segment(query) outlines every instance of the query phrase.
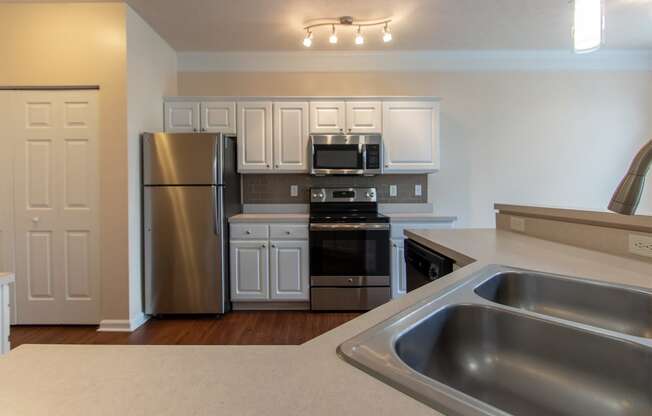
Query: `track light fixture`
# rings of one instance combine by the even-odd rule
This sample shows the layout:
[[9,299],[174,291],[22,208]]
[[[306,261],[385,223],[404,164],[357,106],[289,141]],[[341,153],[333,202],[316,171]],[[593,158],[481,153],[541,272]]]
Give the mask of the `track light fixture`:
[[383,31],[383,41],[386,43],[391,41],[392,39],[392,35],[389,28],[388,23],[385,23],[385,25]]
[[332,30],[331,34],[329,38],[329,43],[334,44],[336,44],[338,41],[337,35],[336,34],[335,25],[332,25]]
[[362,27],[358,26],[357,33],[355,39],[355,43],[356,45],[360,45],[364,44],[364,38],[361,33],[361,28]]
[[312,30],[317,27],[327,26],[331,26],[331,33],[328,39],[330,44],[338,44],[338,37],[336,33],[336,26],[340,26],[357,27],[355,42],[356,45],[362,45],[366,42],[362,33],[362,27],[383,26],[382,39],[384,43],[391,42],[393,38],[389,26],[391,19],[369,20],[355,20],[350,16],[343,16],[336,19],[320,19],[306,25],[304,28],[306,35],[303,41],[305,47],[312,47]]
[[312,32],[309,30],[305,31],[307,32],[305,37],[303,40],[303,45],[306,47],[311,47],[312,45]]

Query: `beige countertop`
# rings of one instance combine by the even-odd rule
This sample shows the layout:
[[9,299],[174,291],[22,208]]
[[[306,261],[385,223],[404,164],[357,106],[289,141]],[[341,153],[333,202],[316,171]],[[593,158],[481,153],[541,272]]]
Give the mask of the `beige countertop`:
[[2,285],[14,282],[15,278],[13,273],[1,272],[0,273],[0,285]]
[[420,300],[464,279],[488,263],[497,263],[648,287],[652,288],[652,267],[646,263],[494,229],[471,230],[422,230],[406,233],[411,237],[460,261],[465,266],[452,274],[384,305],[300,346],[47,346],[25,345],[0,358],[0,410],[13,416],[41,414],[56,415],[207,415],[226,414],[249,415],[436,415],[440,414],[337,358],[335,350],[340,343],[393,315]]
[[[235,215],[229,218],[229,223],[308,223],[309,219],[309,214],[305,213],[244,213]],[[448,223],[456,221],[458,217],[450,216],[439,216],[434,214],[424,213],[388,213],[387,216],[394,222],[412,223],[429,222],[439,223],[444,222]]]

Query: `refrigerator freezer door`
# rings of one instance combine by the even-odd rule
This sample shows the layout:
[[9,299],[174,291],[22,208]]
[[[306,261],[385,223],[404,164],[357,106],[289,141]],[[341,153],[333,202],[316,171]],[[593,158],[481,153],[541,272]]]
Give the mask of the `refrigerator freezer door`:
[[223,233],[222,214],[218,208],[221,201],[222,187],[212,186],[157,186],[144,188],[145,254],[145,310],[149,314],[220,313],[224,313],[226,304],[223,259]]
[[171,134],[165,133],[159,133],[151,134],[147,133],[142,135],[143,147],[143,185],[208,185],[220,183],[216,174],[217,161],[221,159],[219,142],[222,136],[216,134],[180,133]]

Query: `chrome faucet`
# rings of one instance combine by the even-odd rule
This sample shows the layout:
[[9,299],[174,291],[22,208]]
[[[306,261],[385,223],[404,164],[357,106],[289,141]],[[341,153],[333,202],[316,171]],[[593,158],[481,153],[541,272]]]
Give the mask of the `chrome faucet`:
[[652,164],[652,140],[644,145],[633,160],[627,173],[614,193],[608,207],[610,211],[626,215],[634,215],[641,198],[645,182],[645,178]]

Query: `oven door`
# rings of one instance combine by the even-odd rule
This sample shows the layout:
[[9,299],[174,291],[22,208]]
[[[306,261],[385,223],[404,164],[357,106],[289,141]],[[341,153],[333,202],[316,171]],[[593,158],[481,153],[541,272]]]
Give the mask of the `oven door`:
[[317,175],[347,174],[352,175],[356,174],[360,175],[364,173],[365,160],[364,155],[364,144],[312,144],[312,160],[311,173]]
[[389,285],[390,258],[389,247],[389,224],[369,224],[365,223],[353,224],[313,223],[310,227],[310,271],[312,286],[362,286]]

